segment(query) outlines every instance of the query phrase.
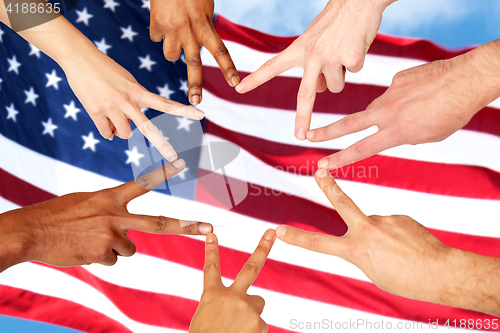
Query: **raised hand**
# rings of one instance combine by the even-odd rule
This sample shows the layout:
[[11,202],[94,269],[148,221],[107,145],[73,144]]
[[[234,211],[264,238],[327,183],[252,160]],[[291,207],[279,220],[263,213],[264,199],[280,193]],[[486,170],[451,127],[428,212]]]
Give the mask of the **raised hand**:
[[404,297],[481,311],[500,315],[500,288],[498,282],[500,278],[500,259],[487,257],[445,246],[422,225],[407,216],[366,216],[340,188],[327,170],[319,169],[315,176],[317,183],[333,206],[348,226],[348,232],[342,237],[307,232],[288,226],[282,225],[277,228],[277,236],[286,243],[310,250],[340,257],[355,265],[365,273],[367,277],[383,290]]
[[246,294],[248,289],[256,279],[267,258],[276,238],[275,231],[271,229],[266,231],[259,244],[230,287],[225,287],[222,282],[221,277],[217,237],[213,234],[208,234],[206,240],[206,253],[204,269],[204,291],[199,305],[190,325],[189,333],[203,333],[207,332],[230,333],[236,332],[243,333],[267,333],[267,325],[260,317],[266,302],[259,296]]
[[164,41],[163,47],[165,58],[170,61],[174,61],[178,59],[183,48],[188,69],[189,93],[189,102],[196,105],[202,101],[202,66],[199,47],[205,46],[217,62],[228,84],[233,87],[241,81],[232,60],[224,44],[214,28],[212,23],[214,8],[214,0],[151,0],[151,8],[150,38],[156,42]]
[[89,114],[102,136],[111,140],[114,134],[123,139],[131,138],[132,132],[129,121],[132,120],[141,132],[159,151],[167,160],[171,162],[177,159],[177,154],[172,146],[141,111],[146,107],[174,115],[178,115],[197,120],[201,119],[205,116],[202,111],[170,100],[150,92],[140,85],[130,73],[107,56],[94,48],[92,57],[87,52],[84,58],[79,61],[68,61],[61,64],[66,74],[69,83],[73,91]]
[[130,214],[127,210],[128,203],[135,198],[148,192],[167,179],[179,173],[185,166],[184,160],[180,159],[133,181],[114,188],[88,193],[73,193],[40,203],[4,213],[0,215],[0,271],[20,262],[33,260],[56,266],[72,266],[99,263],[106,265],[115,265],[118,256],[132,256],[136,250],[134,243],[127,237],[127,231],[132,230],[160,234],[180,234],[203,235],[212,231],[212,227],[209,223],[192,222],[159,216],[151,216]]
[[389,148],[405,144],[416,144],[441,141],[467,124],[475,113],[500,96],[500,70],[498,66],[498,55],[500,51],[500,39],[453,59],[433,62],[397,73],[387,91],[368,106],[366,110],[347,116],[332,124],[307,132],[307,139],[312,142],[328,141],[345,135],[363,130],[375,125],[378,126],[378,132],[363,139],[343,150],[319,161],[317,166],[328,169],[335,169],[371,156]]
[[306,133],[309,129],[316,93],[324,91],[328,88],[331,92],[338,93],[344,88],[346,67],[350,72],[357,72],[362,69],[366,53],[376,35],[381,22],[383,10],[395,0],[379,0],[369,1],[347,0],[330,0],[324,9],[309,26],[303,34],[281,53],[267,62],[255,72],[244,78],[236,88],[239,93],[245,93],[252,90],[276,76],[291,68],[300,67],[304,69],[304,74],[300,86],[297,99],[297,110],[295,128],[295,135],[298,140],[306,140]]

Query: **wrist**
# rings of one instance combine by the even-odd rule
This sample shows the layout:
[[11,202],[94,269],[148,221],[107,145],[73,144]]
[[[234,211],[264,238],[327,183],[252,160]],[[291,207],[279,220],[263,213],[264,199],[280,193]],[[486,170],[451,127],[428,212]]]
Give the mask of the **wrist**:
[[27,233],[23,232],[17,226],[23,221],[16,219],[16,210],[0,214],[0,272],[14,265],[31,260],[30,255],[32,246]]

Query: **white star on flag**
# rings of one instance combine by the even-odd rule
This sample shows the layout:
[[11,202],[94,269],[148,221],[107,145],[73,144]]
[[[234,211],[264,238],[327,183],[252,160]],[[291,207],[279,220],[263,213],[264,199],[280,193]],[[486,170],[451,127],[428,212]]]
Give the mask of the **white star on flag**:
[[49,74],[45,74],[48,80],[46,87],[48,87],[53,86],[57,91],[58,89],[58,81],[59,83],[62,79],[61,78],[57,76],[56,70],[55,69]]
[[134,163],[135,166],[140,166],[140,161],[139,163],[140,158],[144,157],[145,156],[137,151],[137,147],[133,147],[133,149],[131,150],[126,150],[125,153],[126,153],[128,158],[127,159],[126,164]]
[[177,119],[179,123],[177,130],[184,129],[188,132],[190,132],[190,128],[189,126],[194,123],[194,121],[189,119],[185,117],[178,117]]
[[133,37],[137,35],[138,35],[138,33],[132,30],[132,26],[130,25],[126,28],[120,27],[123,33],[121,37],[121,39],[127,38],[131,42],[133,42]]
[[119,6],[120,4],[116,2],[113,0],[104,0],[105,3],[104,8],[108,8],[112,10],[114,13],[115,11],[115,7]]
[[75,105],[74,101],[71,101],[69,105],[63,104],[63,106],[66,111],[66,113],[64,117],[65,118],[71,117],[73,120],[77,121],[77,113],[80,112],[80,109],[75,107]]
[[151,71],[154,64],[156,64],[156,62],[151,60],[150,57],[149,53],[145,58],[139,57],[141,64],[139,67],[140,68],[145,68],[149,71]]
[[49,118],[47,122],[43,122],[42,120],[42,126],[43,124],[44,128],[42,135],[48,134],[52,137],[54,137],[54,130],[58,128],[58,126],[54,125],[51,118]]
[[95,146],[98,142],[99,144],[99,140],[95,139],[93,133],[94,132],[90,132],[88,136],[84,136],[83,134],[82,138],[84,141],[84,145],[82,149],[84,150],[88,148],[89,148],[93,151],[91,152],[95,152]]
[[15,54],[12,58],[13,59],[7,59],[9,63],[9,65],[8,72],[13,71],[17,74],[19,74],[18,68],[21,66],[21,63],[18,62]]
[[7,119],[12,119],[15,123],[16,121],[16,117],[19,113],[16,109],[15,111],[14,105],[12,102],[10,106],[6,106],[7,114],[8,112]]
[[3,81],[0,77],[0,91],[1,89],[1,84]]
[[186,176],[186,174],[185,174],[189,169],[190,168],[186,167],[175,176],[179,176],[182,180],[185,180]]
[[170,91],[168,84],[164,84],[166,85],[163,87],[157,87],[158,91],[159,91],[159,95],[165,98],[170,99],[171,94],[175,92],[171,90]]
[[179,90],[183,91],[186,95],[187,97],[189,89],[188,86],[188,81],[186,80],[182,80],[181,78],[180,83],[181,83],[180,86]]
[[101,38],[103,39],[100,41],[95,41],[94,43],[99,50],[103,53],[107,55],[107,50],[111,48],[113,46],[106,44],[105,38]]
[[149,10],[151,9],[150,4],[150,0],[142,0],[142,7],[140,8],[147,8]]
[[40,50],[31,44],[29,44],[30,48],[30,51],[29,56],[35,55],[38,58],[40,58]]
[[89,24],[89,19],[93,17],[93,15],[88,13],[87,10],[86,6],[82,11],[76,10],[78,17],[76,21],[76,23],[83,22],[87,27]]
[[3,42],[2,36],[4,33],[4,32],[0,27],[0,42]]
[[34,92],[34,87],[31,87],[29,91],[24,90],[26,91],[23,92],[27,95],[26,96],[25,104],[30,103],[32,103],[34,107],[35,105],[36,107],[36,99],[39,98],[39,95]]

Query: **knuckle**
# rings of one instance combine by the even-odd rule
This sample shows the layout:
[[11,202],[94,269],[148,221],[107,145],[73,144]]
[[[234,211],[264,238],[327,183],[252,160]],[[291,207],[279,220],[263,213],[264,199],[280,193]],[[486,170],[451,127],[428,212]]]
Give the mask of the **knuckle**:
[[263,66],[266,71],[273,72],[275,70],[276,66],[276,60],[274,59],[270,59],[272,60],[268,60],[265,64],[264,62],[264,66]]
[[359,155],[363,155],[368,152],[368,147],[364,142],[360,141],[354,144],[354,149]]
[[352,200],[348,197],[345,195],[339,195],[338,199],[337,200],[337,204],[340,206],[349,206],[353,204]]
[[317,249],[320,247],[321,243],[321,239],[320,235],[315,233],[314,235],[313,233],[309,239],[309,247],[312,249]]
[[189,84],[189,88],[192,90],[197,90],[202,88],[202,85],[200,83],[194,82]]
[[224,44],[220,45],[216,48],[215,53],[217,57],[224,57],[228,55],[229,55],[228,49],[227,49]]
[[136,179],[136,185],[142,188],[149,188],[151,181],[149,175],[145,175],[141,177]]
[[301,87],[299,90],[298,95],[298,99],[301,100],[309,100],[315,97],[316,91],[314,90],[312,90],[307,87]]
[[219,264],[215,261],[208,261],[210,262],[206,262],[203,269],[204,273],[208,273],[212,271],[218,271],[219,269]]
[[155,216],[153,220],[153,230],[157,233],[162,233],[165,231],[167,223],[165,218],[161,216]]
[[357,121],[355,114],[347,116],[343,118],[342,117],[341,123],[343,127],[347,130],[351,130],[355,125]]
[[258,273],[260,268],[258,264],[253,261],[247,261],[244,266],[244,270],[251,273]]
[[190,55],[187,59],[187,64],[190,66],[200,66],[201,64],[201,59],[199,54],[195,54],[197,55]]

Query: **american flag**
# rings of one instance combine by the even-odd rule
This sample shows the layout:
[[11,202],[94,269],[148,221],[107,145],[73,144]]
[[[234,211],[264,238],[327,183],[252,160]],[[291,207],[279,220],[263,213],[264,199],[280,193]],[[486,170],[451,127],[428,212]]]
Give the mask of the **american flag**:
[[[183,176],[193,178],[192,186],[172,195],[167,191],[155,191],[133,201],[129,207],[131,212],[211,222],[219,238],[222,274],[226,283],[234,279],[265,230],[284,223],[308,230],[339,235],[345,232],[345,225],[314,182],[313,173],[320,158],[344,148],[375,130],[371,129],[329,142],[315,143],[297,141],[293,134],[296,100],[302,70],[290,70],[248,94],[240,95],[227,85],[215,61],[206,50],[202,49],[204,92],[201,108],[206,114],[202,135],[195,130],[199,123],[173,116],[164,133],[175,145],[175,138],[195,135],[193,141],[230,142],[239,146],[245,173],[235,167],[213,173],[228,183],[229,187],[248,187],[248,196],[230,210],[197,176],[206,173],[198,155],[187,161],[187,170]],[[0,28],[0,211],[6,211],[72,192],[97,190],[133,180],[132,166],[145,163],[146,157],[122,140],[104,141],[69,87],[62,70],[51,60],[2,24]],[[139,252],[130,258],[120,258],[114,267],[95,265],[71,268],[56,268],[34,263],[16,265],[0,274],[0,314],[52,323],[87,332],[186,332],[202,292],[204,249],[203,238],[173,235],[163,236],[129,232]],[[500,101],[495,101],[475,116],[466,127],[440,143],[397,147],[334,172],[340,186],[367,215],[406,214],[419,221],[445,244],[485,255],[500,257],[500,229],[497,224],[500,202]],[[372,331],[382,322],[394,329],[417,331],[430,329],[429,322],[449,323],[450,329],[459,328],[462,320],[494,318],[481,313],[410,300],[389,294],[376,288],[359,269],[341,259],[292,247],[278,241],[260,275],[248,293],[259,294],[267,301],[263,316],[271,332],[317,332],[319,322],[323,331]],[[185,62],[181,59],[174,63],[164,60],[161,45],[149,41],[149,0],[85,0],[65,16],[105,53],[127,69],[148,90],[187,104],[187,79]],[[317,98],[311,127],[319,127],[361,110],[385,91],[398,71],[434,60],[450,58],[465,51],[456,52],[443,49],[428,41],[379,35],[371,46],[362,71],[356,74],[347,73],[345,90],[340,94],[322,93]],[[217,15],[215,25],[242,76],[248,74],[289,45],[295,39],[272,36],[234,24]],[[143,110],[150,119],[161,113],[152,110]],[[355,328],[362,321],[373,325]]]

